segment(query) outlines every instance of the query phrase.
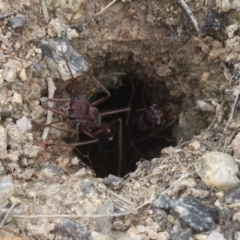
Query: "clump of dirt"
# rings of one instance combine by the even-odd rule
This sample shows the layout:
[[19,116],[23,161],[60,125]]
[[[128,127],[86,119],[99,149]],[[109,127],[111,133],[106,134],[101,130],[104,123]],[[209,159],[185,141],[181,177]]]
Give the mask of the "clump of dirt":
[[[199,198],[205,205],[215,203],[224,217],[225,212],[232,216],[234,211],[238,212],[238,206],[228,206],[223,197],[225,193],[206,187],[196,172],[194,166],[206,152],[224,152],[234,157],[234,162],[239,163],[238,137],[239,81],[239,70],[238,55],[240,50],[237,19],[238,15],[236,1],[222,7],[212,1],[202,2],[188,1],[187,5],[191,8],[198,24],[197,31],[181,1],[125,1],[114,1],[108,7],[108,1],[46,1],[24,0],[17,2],[3,0],[0,9],[0,111],[1,121],[0,136],[3,140],[0,144],[0,195],[4,196],[1,202],[1,219],[0,228],[4,236],[17,236],[24,239],[25,235],[30,239],[89,239],[99,239],[101,234],[116,239],[126,235],[131,239],[172,239],[183,234],[184,225],[172,208],[176,199],[187,197]],[[103,117],[100,132],[94,132],[92,128],[84,128],[83,134],[78,135],[79,121],[74,119],[76,112],[72,107],[75,99],[81,99],[81,108],[97,107]],[[166,194],[172,202],[166,211],[151,206],[154,200],[159,193]],[[226,238],[238,231],[239,220],[236,214],[232,220],[232,233],[226,232],[228,221],[218,221],[219,230]],[[152,113],[159,125],[154,126],[152,118],[146,125],[146,115]],[[197,231],[191,224],[187,226],[194,235]],[[123,178],[111,176],[103,180],[109,174],[120,174]],[[103,114],[114,109],[118,114]],[[114,134],[106,135],[107,130],[112,130]],[[82,144],[88,140],[95,144]]]

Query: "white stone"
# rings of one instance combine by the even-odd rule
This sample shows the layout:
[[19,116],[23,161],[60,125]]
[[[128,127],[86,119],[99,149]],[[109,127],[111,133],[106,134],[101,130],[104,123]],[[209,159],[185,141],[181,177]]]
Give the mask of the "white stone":
[[0,181],[0,196],[3,197],[10,194],[10,196],[12,192],[13,194],[14,189],[14,185],[13,185],[11,176],[9,175],[7,175],[3,177]]
[[1,138],[0,145],[0,159],[5,159],[7,156],[7,133],[6,129],[2,126],[0,126],[0,140]]
[[194,141],[190,143],[189,144],[189,149],[192,150],[199,150],[200,146],[200,143],[198,141]]
[[80,160],[76,157],[72,159],[71,162],[72,165],[78,165]]
[[39,150],[39,147],[31,145],[31,144],[26,143],[23,148],[23,153],[25,157],[32,158],[36,158],[38,154]]
[[10,101],[14,104],[17,104],[22,105],[23,104],[21,95],[17,94],[19,93],[14,93],[12,99],[12,101]]
[[24,132],[30,129],[31,129],[32,125],[30,120],[25,116],[22,117],[22,118],[16,121],[16,122],[17,127],[22,131],[20,132]]
[[239,26],[237,22],[233,24],[228,26],[225,28],[225,32],[228,36],[229,38],[233,38],[235,31],[237,31]]
[[8,82],[14,82],[16,80],[16,76],[19,71],[20,73],[21,67],[21,63],[18,61],[11,59],[9,59],[8,62],[3,65],[3,70],[4,68],[3,75],[3,79],[7,81]]
[[195,165],[195,168],[202,180],[208,187],[216,188],[217,190],[222,191],[233,189],[239,185],[237,178],[235,174],[239,171],[238,167],[236,163],[231,156],[225,153],[217,152],[211,152],[203,155]]
[[22,179],[27,180],[31,179],[34,173],[34,170],[32,169],[26,169],[23,173],[22,171],[21,177]]
[[112,238],[106,235],[104,235],[101,233],[93,231],[91,234],[92,239],[95,240],[114,240]]
[[22,69],[19,74],[19,78],[23,81],[26,81],[27,80],[27,76],[26,71],[25,69]]
[[208,237],[207,240],[225,240],[224,236],[218,232],[217,231],[213,231]]
[[233,0],[231,8],[233,9],[240,8],[240,0]]
[[7,134],[7,142],[10,149],[16,149],[23,145],[24,139],[24,134],[22,134],[22,133],[14,123],[10,123],[6,126]]
[[224,12],[225,12],[229,11],[231,7],[231,2],[230,4],[229,0],[217,0],[216,3],[217,7],[223,11]]

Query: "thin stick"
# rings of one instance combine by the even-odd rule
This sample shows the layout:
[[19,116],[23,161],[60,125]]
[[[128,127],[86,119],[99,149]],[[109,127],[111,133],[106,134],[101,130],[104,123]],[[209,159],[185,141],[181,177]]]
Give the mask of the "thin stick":
[[236,94],[235,100],[233,105],[231,111],[229,118],[226,125],[224,129],[224,133],[225,132],[227,128],[233,117],[234,110],[237,103],[237,102],[239,95],[240,94]]
[[106,6],[99,12],[94,15],[97,16],[101,14],[111,6],[116,2],[119,0],[114,0],[111,2]]
[[48,12],[45,2],[45,0],[42,0],[42,9],[44,18],[46,22],[47,23],[48,23],[50,18]]
[[[48,98],[53,98],[54,96],[54,95],[56,88],[54,84],[53,80],[50,76],[48,79],[47,77],[48,85]],[[49,110],[47,112],[47,117],[46,124],[50,124],[52,122],[53,112]],[[49,131],[49,127],[46,127],[43,132],[42,136],[42,140],[46,140],[48,136]],[[53,107],[53,102],[49,102],[49,107]]]
[[194,15],[192,11],[189,7],[185,2],[184,0],[178,0],[181,5],[184,9],[192,22],[197,32],[199,33],[201,32],[198,26],[198,24],[197,20]]
[[131,206],[133,206],[133,202],[131,202],[125,198],[117,194],[111,190],[107,188],[104,184],[101,184],[97,183],[99,184],[94,184],[95,188],[100,191],[103,192],[107,193],[106,192],[110,195],[111,195],[116,198],[120,201]]
[[18,203],[14,203],[7,212],[0,224],[0,231],[3,226],[7,218],[12,210]]

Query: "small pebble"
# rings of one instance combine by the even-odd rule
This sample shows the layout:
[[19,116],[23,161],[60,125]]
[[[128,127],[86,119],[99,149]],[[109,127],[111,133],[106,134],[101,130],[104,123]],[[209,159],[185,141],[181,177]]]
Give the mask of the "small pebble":
[[225,240],[224,236],[218,232],[217,231],[213,231],[208,237],[207,240]]
[[193,151],[195,150],[199,150],[200,146],[200,143],[198,141],[194,141],[190,143],[189,144],[189,149]]
[[21,80],[22,81],[26,81],[27,79],[26,70],[24,69],[22,69],[19,74],[19,76]]
[[19,28],[25,25],[26,24],[26,20],[24,15],[20,14],[17,14],[15,17],[10,20],[11,27],[14,29]]
[[223,191],[230,190],[239,186],[239,183],[235,175],[239,170],[239,169],[236,163],[233,158],[233,157],[228,154],[220,152],[211,152],[204,154],[195,164],[195,168],[202,180],[208,187],[215,188],[220,191]]
[[22,117],[22,118],[16,121],[16,122],[17,127],[22,131],[20,132],[24,132],[30,129],[31,129],[32,125],[30,120],[25,116]]
[[71,164],[76,166],[77,165],[79,164],[79,159],[76,157],[71,160]]
[[13,97],[11,102],[14,104],[22,105],[23,104],[21,95],[17,94],[19,93],[15,93],[14,92]]

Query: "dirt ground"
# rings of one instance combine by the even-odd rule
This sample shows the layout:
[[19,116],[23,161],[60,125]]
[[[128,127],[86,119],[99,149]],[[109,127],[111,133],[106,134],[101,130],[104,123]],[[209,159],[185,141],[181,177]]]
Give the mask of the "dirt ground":
[[[0,126],[0,175],[1,239],[167,239],[177,239],[176,228],[183,230],[186,226],[170,211],[161,214],[152,209],[152,203],[158,194],[163,193],[172,199],[191,197],[199,199],[205,204],[219,207],[221,215],[217,230],[226,239],[240,239],[239,205],[228,205],[223,199],[230,189],[211,187],[202,181],[195,169],[196,163],[201,161],[203,155],[210,152],[223,152],[232,156],[236,164],[240,163],[239,140],[239,63],[240,41],[238,23],[240,4],[236,1],[186,1],[197,21],[197,28],[182,5],[183,1],[131,0],[117,0],[108,5],[112,1],[56,0],[2,0],[0,4]],[[119,173],[118,137],[111,146],[100,136],[98,145],[84,146],[74,149],[66,145],[86,140],[75,133],[77,121],[57,122],[55,127],[70,130],[62,131],[53,127],[47,130],[43,127],[48,123],[59,120],[64,104],[71,97],[80,97],[88,104],[107,96],[106,90],[94,81],[92,76],[110,91],[109,105],[100,104],[99,110],[132,108],[116,117],[122,119],[123,129],[123,162]],[[163,112],[159,139],[141,133],[135,121],[134,113],[151,105],[157,104]],[[211,231],[198,232],[192,229],[192,239],[207,239]],[[53,104],[47,98],[65,99],[60,103],[53,103],[54,114],[46,109]],[[155,219],[162,214],[163,219],[159,222]],[[106,177],[120,174],[122,178]],[[110,122],[116,119],[109,117],[106,121]],[[126,124],[129,116],[131,124]],[[120,129],[114,125],[118,134]]]

